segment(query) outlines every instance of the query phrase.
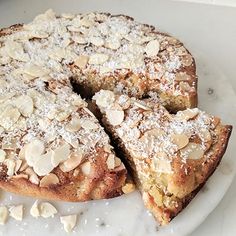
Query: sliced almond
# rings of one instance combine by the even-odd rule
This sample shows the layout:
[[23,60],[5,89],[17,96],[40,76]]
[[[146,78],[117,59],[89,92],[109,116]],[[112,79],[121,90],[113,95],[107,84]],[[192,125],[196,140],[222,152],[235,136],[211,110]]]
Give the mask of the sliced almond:
[[148,57],[153,57],[157,55],[159,53],[160,45],[158,41],[159,40],[153,40],[149,42],[148,42],[145,48],[145,51]]
[[99,47],[103,46],[104,44],[104,40],[100,37],[91,37],[90,39],[90,43],[91,43],[96,46]]
[[85,175],[89,175],[91,170],[91,163],[88,161],[86,162],[81,165],[81,169],[82,171]]
[[25,146],[25,157],[26,161],[29,166],[33,166],[38,159],[39,156],[44,153],[45,148],[44,143],[38,139],[34,139],[33,141]]
[[115,168],[115,155],[113,154],[109,154],[109,156],[107,158],[106,163],[109,170],[110,168],[110,170]]
[[40,213],[38,205],[38,200],[36,200],[32,206],[30,210],[31,217],[32,215],[34,218],[38,218],[40,215]]
[[54,150],[51,160],[52,165],[55,167],[56,167],[62,162],[68,159],[70,155],[70,145],[66,143]]
[[88,119],[81,119],[81,127],[85,129],[86,130],[91,130],[98,129],[98,125],[93,121]]
[[106,110],[106,117],[108,120],[110,124],[114,126],[119,125],[123,122],[124,118],[124,111],[122,110]]
[[75,59],[74,64],[81,69],[84,69],[86,66],[88,62],[89,58],[89,57],[85,55],[81,55]]
[[93,100],[95,100],[97,105],[100,107],[107,108],[115,101],[115,96],[113,92],[108,90],[101,90],[93,96]]
[[14,219],[18,221],[22,221],[23,217],[23,205],[16,205],[18,206],[13,206],[9,208],[10,216],[14,218]]
[[205,129],[201,129],[199,133],[200,138],[205,142],[211,141],[212,137],[211,139],[211,134],[209,130]]
[[192,90],[192,87],[189,85],[190,84],[184,81],[180,81],[179,86],[180,90],[184,92],[188,92]]
[[65,231],[68,232],[68,233],[72,231],[76,224],[77,216],[78,215],[69,215],[65,216],[61,216],[60,219],[60,220],[63,225]]
[[126,183],[122,188],[123,193],[127,194],[133,192],[135,189],[135,185],[131,183]]
[[121,44],[120,40],[118,38],[112,37],[108,39],[107,40],[105,44],[106,47],[112,49],[112,50],[116,50],[120,48]]
[[58,113],[57,113],[55,117],[57,121],[61,122],[64,121],[70,116],[71,112],[67,111],[63,111]]
[[54,169],[54,165],[53,165],[51,160],[54,155],[54,152],[52,151],[48,151],[46,154],[39,156],[37,160],[34,164],[33,168],[36,174],[40,176],[44,176],[48,174]]
[[115,167],[119,167],[122,163],[120,159],[116,157],[115,158]]
[[8,210],[6,206],[0,206],[0,225],[4,225],[6,222],[8,218],[8,213],[9,215]]
[[180,72],[176,74],[175,80],[178,81],[187,81],[191,79],[190,75],[189,75],[185,72]]
[[5,48],[6,52],[9,56],[10,57],[16,60],[26,62],[30,60],[28,59],[30,59],[28,54],[24,52],[24,50],[22,44],[18,42],[8,40],[5,44]]
[[18,97],[14,100],[14,104],[18,109],[19,111],[23,116],[28,117],[33,113],[33,102],[32,98],[27,95],[22,95]]
[[0,162],[3,162],[5,160],[6,156],[6,152],[4,150],[0,149]]
[[148,136],[152,136],[157,138],[158,137],[162,136],[164,133],[164,131],[162,129],[154,128],[152,129],[151,129],[145,132],[144,135]]
[[16,123],[20,116],[20,113],[18,109],[10,105],[8,105],[0,115],[0,125],[6,129],[8,130],[14,123]]
[[52,219],[57,212],[57,209],[51,204],[47,202],[42,202],[39,206],[40,217],[41,215],[43,218],[47,218],[52,217]]
[[74,169],[79,166],[82,160],[83,154],[82,156],[82,152],[78,152],[76,153],[72,153],[69,158],[70,159],[68,159],[60,165],[60,169],[64,172],[68,172]]
[[182,149],[183,148],[189,143],[189,139],[187,135],[183,134],[172,134],[172,137],[171,135],[174,145],[175,143],[178,147],[178,149]]
[[185,148],[181,149],[181,157],[185,159],[191,159],[196,160],[201,159],[204,155],[204,150],[201,145],[196,143],[190,142]]
[[72,119],[65,127],[66,130],[73,133],[74,132],[76,132],[81,128],[80,119],[76,117],[74,118],[72,118]]
[[40,77],[48,75],[50,72],[50,70],[44,67],[38,66],[39,65],[30,64],[28,65],[24,68],[24,73],[25,73],[35,78],[38,77]]
[[144,110],[148,110],[147,111],[152,109],[146,105],[145,104],[140,102],[141,101],[134,101],[134,105]]
[[34,184],[37,185],[39,184],[39,179],[37,175],[35,174],[37,173],[34,173],[29,176],[29,181]]
[[87,42],[86,38],[84,36],[80,35],[76,35],[72,37],[72,39],[75,43],[82,44],[86,44]]
[[99,53],[95,53],[97,54],[92,54],[89,59],[88,63],[91,64],[96,65],[100,65],[106,62],[109,58],[109,56],[105,54]]
[[7,159],[6,158],[5,163],[7,167],[7,175],[9,176],[13,176],[14,175],[15,165],[16,165],[14,160],[12,159]]
[[191,109],[187,109],[183,111],[178,111],[176,114],[175,119],[187,120],[187,121],[196,117],[199,113],[199,109],[198,108],[195,108]]
[[155,170],[160,173],[165,173],[169,174],[172,173],[172,169],[170,161],[167,159],[163,159],[155,158],[154,161]]
[[59,179],[58,178],[55,174],[51,173],[43,177],[40,181],[39,186],[42,187],[48,187],[52,185],[55,185],[59,183]]
[[21,160],[16,160],[15,163],[15,171],[14,169],[15,175],[17,173],[21,166],[23,161]]

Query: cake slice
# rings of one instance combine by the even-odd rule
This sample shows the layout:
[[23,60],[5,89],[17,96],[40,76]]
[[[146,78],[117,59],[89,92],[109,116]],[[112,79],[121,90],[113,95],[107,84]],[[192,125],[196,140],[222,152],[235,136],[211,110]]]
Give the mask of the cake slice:
[[123,193],[122,189],[125,185],[126,181],[126,170],[120,159],[115,155],[108,136],[95,117],[87,108],[87,104],[79,95],[75,94],[69,86],[65,86],[59,82],[47,83],[39,79],[32,80],[29,84],[21,79],[6,77],[0,79],[0,187],[4,190],[20,194],[41,198],[68,201],[82,201],[115,197]]
[[225,151],[232,128],[230,125],[223,125],[219,118],[207,114],[197,108],[180,111],[175,115],[170,114],[165,108],[154,100],[149,99],[141,101],[124,95],[116,95],[112,92],[107,90],[102,90],[93,97],[99,109],[103,116],[103,123],[106,128],[113,137],[132,171],[134,177],[137,185],[141,192],[145,205],[162,225],[166,224],[181,211],[191,200],[213,172],[219,163]]

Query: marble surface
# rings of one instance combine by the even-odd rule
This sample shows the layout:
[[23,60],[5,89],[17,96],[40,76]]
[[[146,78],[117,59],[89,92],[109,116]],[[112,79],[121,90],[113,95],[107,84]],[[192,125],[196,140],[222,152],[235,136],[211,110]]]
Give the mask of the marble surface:
[[[236,38],[236,8],[219,7],[188,3],[149,0],[149,5],[143,0],[113,0],[111,5],[111,0],[59,0],[55,1],[51,0],[32,1],[28,0],[0,0],[0,13],[1,17],[0,28],[18,22],[27,22],[40,12],[50,7],[59,12],[76,12],[96,10],[127,14],[133,16],[140,21],[156,25],[162,30],[171,33],[182,40],[194,55],[197,63],[199,78],[199,87],[200,107],[214,114],[222,117],[225,122],[235,125],[236,116],[235,93],[236,89],[235,74],[235,63],[236,47],[234,42]],[[126,236],[161,235],[165,236],[174,235],[182,236],[189,234],[193,236],[204,235],[213,235],[218,236],[235,235],[236,231],[234,220],[236,216],[236,201],[234,197],[236,184],[236,180],[234,180],[229,190],[217,208],[207,217],[220,201],[227,190],[235,173],[235,163],[234,158],[236,137],[234,131],[226,154],[220,166],[202,190],[192,202],[169,226],[164,228],[158,227],[152,217],[145,209],[137,192],[130,195],[107,201],[107,200],[85,203],[53,203],[62,215],[76,213],[78,217],[77,227],[72,235],[112,235]],[[34,200],[29,198],[1,193],[1,204],[13,205],[23,203],[25,207],[25,218],[23,222],[17,222],[11,219],[4,227],[0,226],[0,235],[33,235],[51,234],[60,235],[65,234],[59,221],[59,214],[52,219],[44,219],[34,220],[29,214],[29,209]],[[190,233],[202,222],[195,232]]]

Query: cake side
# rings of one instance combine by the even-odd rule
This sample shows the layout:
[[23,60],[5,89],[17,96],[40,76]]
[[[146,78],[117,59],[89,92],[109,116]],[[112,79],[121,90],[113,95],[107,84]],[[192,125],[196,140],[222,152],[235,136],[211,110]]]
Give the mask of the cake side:
[[209,115],[196,108],[184,110],[179,112],[175,115],[171,115],[164,107],[152,100],[141,101],[122,95],[116,95],[110,91],[101,91],[94,96],[95,101],[103,115],[103,122],[107,130],[112,134],[118,145],[124,154],[133,172],[137,184],[142,193],[144,202],[147,207],[162,225],[166,224],[185,207],[213,172],[219,163],[225,151],[231,131],[232,127],[227,125],[222,125],[220,119]]

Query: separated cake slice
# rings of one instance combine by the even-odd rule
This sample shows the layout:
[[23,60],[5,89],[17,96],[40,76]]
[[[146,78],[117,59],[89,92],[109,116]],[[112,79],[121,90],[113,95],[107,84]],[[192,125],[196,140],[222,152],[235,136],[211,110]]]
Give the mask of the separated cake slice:
[[[42,198],[69,201],[84,201],[94,199],[111,198],[122,194],[122,188],[125,184],[126,180],[126,170],[119,158],[117,158],[112,149],[108,135],[104,131],[95,117],[87,108],[86,102],[79,96],[72,91],[70,87],[66,86],[55,81],[51,84],[46,83],[39,79],[34,79],[29,84],[21,79],[6,77],[0,79],[0,175],[0,187],[7,191]],[[37,69],[31,72],[37,73]]]
[[103,116],[103,124],[112,135],[119,147],[132,170],[136,182],[142,193],[144,203],[162,225],[166,224],[174,217],[185,207],[214,171],[219,163],[225,151],[232,128],[230,125],[223,125],[219,118],[207,114],[197,108],[180,111],[175,115],[171,115],[164,107],[152,100],[146,100],[142,101],[131,98],[125,95],[115,95],[112,91],[102,90],[93,97]]

